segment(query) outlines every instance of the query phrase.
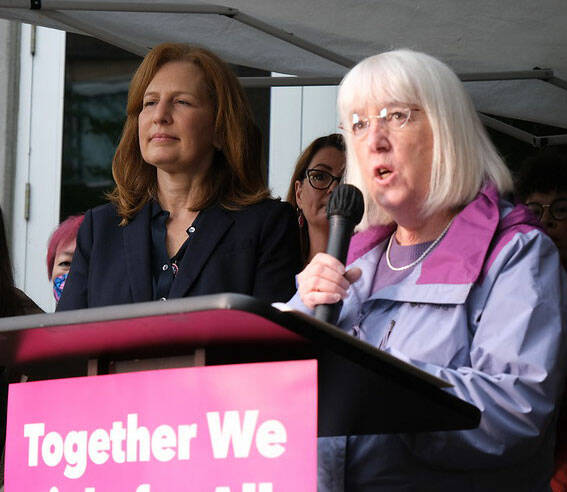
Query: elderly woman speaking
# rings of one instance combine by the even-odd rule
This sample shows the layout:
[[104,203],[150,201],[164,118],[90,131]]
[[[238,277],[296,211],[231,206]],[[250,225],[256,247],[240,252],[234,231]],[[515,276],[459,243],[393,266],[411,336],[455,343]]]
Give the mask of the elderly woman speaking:
[[329,255],[319,253],[298,277],[298,293],[290,304],[307,311],[320,304],[344,301],[338,323],[343,330],[453,384],[451,392],[477,406],[483,412],[480,426],[473,430],[403,435],[362,436],[322,439],[319,444],[319,490],[380,491],[518,490],[549,491],[557,400],[564,377],[565,281],[555,246],[523,206],[515,207],[504,198],[513,186],[510,174],[489,140],[459,79],[445,64],[425,54],[400,49],[363,60],[348,73],[340,86],[338,104],[347,147],[346,181],[361,187],[367,207],[359,231],[352,239],[347,262],[349,270]]

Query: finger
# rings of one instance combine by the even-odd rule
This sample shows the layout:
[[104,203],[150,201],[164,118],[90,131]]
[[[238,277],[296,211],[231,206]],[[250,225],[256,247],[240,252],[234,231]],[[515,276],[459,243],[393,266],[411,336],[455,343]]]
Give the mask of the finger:
[[[320,277],[313,277],[299,286],[299,294],[304,304],[311,309],[318,304],[322,304],[335,303],[347,296],[347,290],[335,282],[329,281]],[[348,286],[348,282],[341,277],[342,281]]]
[[317,305],[324,304],[335,304],[341,300],[341,296],[335,293],[321,292],[311,291],[302,298],[304,305],[310,309],[314,309]]
[[309,265],[323,265],[335,271],[341,275],[345,274],[345,268],[343,264],[339,260],[332,256],[326,253],[317,253],[313,258]]
[[350,284],[348,280],[344,278],[345,268],[337,259],[324,253],[318,253],[301,273],[297,275],[297,280],[299,295],[305,305],[310,308],[319,303],[334,303],[347,296],[346,292]]
[[335,281],[328,280],[320,277],[315,277],[317,278],[312,278],[310,282],[305,285],[305,290],[309,292],[321,292],[325,293],[338,294],[342,297],[346,296],[349,284],[345,279],[341,277],[341,283],[338,283]]
[[[344,289],[347,289],[350,284],[344,277],[344,270],[334,268],[334,267],[321,262],[315,262],[309,265],[298,277],[298,281],[304,282],[309,286],[314,286],[313,282],[316,282],[319,278],[330,282],[335,283]],[[320,287],[320,286],[314,285]]]
[[350,282],[345,278],[344,274],[339,273],[334,270],[327,268],[323,269],[325,270],[320,271],[318,275],[314,275],[311,277],[313,281],[315,286],[322,290],[328,290],[325,286],[329,283],[335,284],[337,286],[341,289],[346,291],[350,287]]

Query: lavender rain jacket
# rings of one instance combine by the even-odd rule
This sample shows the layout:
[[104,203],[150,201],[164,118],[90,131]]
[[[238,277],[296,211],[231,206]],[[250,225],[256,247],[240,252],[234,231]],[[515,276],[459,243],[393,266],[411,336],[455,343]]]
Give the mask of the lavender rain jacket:
[[[357,234],[352,239],[347,262],[362,269],[362,278],[351,286],[338,322],[340,328],[452,384],[448,391],[478,407],[483,412],[479,428],[472,430],[429,433],[321,438],[318,444],[319,492],[352,491],[548,491],[552,467],[556,405],[563,387],[566,356],[566,278],[553,243],[538,227],[523,205],[515,207],[500,199],[495,188],[489,184],[458,214],[446,235],[436,248],[400,283],[371,292],[374,274],[393,228],[379,227]],[[289,303],[295,308],[310,313],[297,294]]]

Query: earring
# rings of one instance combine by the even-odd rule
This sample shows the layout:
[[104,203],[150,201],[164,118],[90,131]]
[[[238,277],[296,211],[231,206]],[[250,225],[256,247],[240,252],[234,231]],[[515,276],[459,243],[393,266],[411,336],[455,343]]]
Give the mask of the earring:
[[297,208],[297,212],[298,224],[300,228],[302,228],[304,227],[305,219],[302,211],[298,206]]

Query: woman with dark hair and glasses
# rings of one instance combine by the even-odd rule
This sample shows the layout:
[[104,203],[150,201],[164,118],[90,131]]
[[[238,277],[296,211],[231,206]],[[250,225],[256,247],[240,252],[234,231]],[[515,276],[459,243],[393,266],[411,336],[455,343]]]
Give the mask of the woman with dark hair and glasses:
[[300,231],[300,238],[302,257],[305,265],[318,253],[326,250],[329,231],[328,221],[326,215],[326,207],[330,194],[342,178],[345,166],[345,148],[342,136],[336,133],[317,138],[302,152],[295,166],[287,196],[287,200],[296,209]]
[[522,164],[517,180],[516,186],[519,199],[528,206],[540,221],[547,234],[551,237],[559,250],[563,267],[567,269],[567,149],[553,148],[548,148],[529,158]]

